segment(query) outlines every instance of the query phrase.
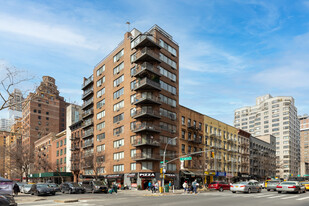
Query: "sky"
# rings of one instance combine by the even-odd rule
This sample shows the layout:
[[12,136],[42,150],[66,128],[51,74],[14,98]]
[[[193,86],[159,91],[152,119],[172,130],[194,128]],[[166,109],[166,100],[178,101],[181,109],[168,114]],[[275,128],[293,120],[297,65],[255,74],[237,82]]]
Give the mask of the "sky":
[[270,94],[274,96],[294,96],[299,115],[309,112],[309,89],[308,85],[309,73],[309,0],[267,0],[263,1],[251,0],[158,0],[154,1],[148,0],[139,1],[133,0],[106,0],[89,1],[67,0],[40,1],[14,0],[6,1],[0,0],[0,79],[4,72],[3,68],[9,66],[26,72],[35,78],[23,88],[30,88],[39,83],[43,75],[48,75],[54,77],[61,94],[67,101],[81,103],[81,86],[83,77],[90,76],[95,65],[117,46],[128,30],[126,22],[130,22],[130,29],[136,28],[144,32],[156,24],[171,34],[180,47],[180,104],[229,124],[233,125],[234,110],[241,107],[255,104],[255,98],[265,94]]

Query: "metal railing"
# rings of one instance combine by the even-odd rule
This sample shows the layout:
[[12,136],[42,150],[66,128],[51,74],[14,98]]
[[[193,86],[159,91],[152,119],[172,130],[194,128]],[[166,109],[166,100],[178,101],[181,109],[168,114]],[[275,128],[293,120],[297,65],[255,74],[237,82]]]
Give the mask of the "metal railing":
[[152,86],[161,90],[160,83],[156,82],[145,77],[145,78],[142,79],[135,84],[134,85],[133,89],[136,89],[147,84],[148,85]]
[[158,111],[151,109],[139,109],[141,110],[136,110],[132,115],[133,118],[135,118],[139,116],[146,115],[150,115],[160,117],[160,115],[159,111]]
[[157,140],[151,139],[153,138],[145,137],[147,138],[142,138],[136,139],[132,142],[132,146],[146,145],[159,146],[160,146],[160,142]]
[[160,70],[156,67],[155,67],[151,64],[147,62],[145,62],[139,66],[136,67],[138,68],[133,69],[133,73],[132,71],[133,76],[141,72],[141,71],[145,71],[146,70],[150,71],[159,75],[161,75],[160,72]]

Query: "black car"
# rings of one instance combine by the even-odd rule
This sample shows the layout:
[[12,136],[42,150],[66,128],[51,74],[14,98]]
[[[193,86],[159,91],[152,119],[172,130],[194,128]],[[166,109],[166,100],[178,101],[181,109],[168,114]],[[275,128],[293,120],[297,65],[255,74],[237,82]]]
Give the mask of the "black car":
[[55,190],[47,185],[48,184],[33,184],[30,190],[31,195],[38,195],[36,196],[43,195],[55,195]]
[[83,187],[86,189],[86,192],[93,192],[91,193],[98,192],[102,192],[106,193],[108,192],[108,188],[105,183],[104,183],[100,181],[83,181],[81,185]]
[[55,192],[61,192],[60,187],[58,184],[54,183],[46,183],[49,187],[53,188]]
[[0,195],[0,205],[3,206],[17,206],[17,203],[15,201],[13,196],[5,194],[1,194],[3,195]]
[[72,182],[65,182],[60,185],[60,189],[62,193],[65,193],[66,192],[70,194],[75,193],[85,193],[85,188],[81,187],[78,183]]

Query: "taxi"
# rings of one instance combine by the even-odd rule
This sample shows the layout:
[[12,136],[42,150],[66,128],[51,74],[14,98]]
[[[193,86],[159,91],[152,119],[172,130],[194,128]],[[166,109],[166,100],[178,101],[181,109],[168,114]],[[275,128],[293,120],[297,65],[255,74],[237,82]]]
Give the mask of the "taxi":
[[301,182],[302,185],[304,185],[306,190],[309,190],[309,182]]

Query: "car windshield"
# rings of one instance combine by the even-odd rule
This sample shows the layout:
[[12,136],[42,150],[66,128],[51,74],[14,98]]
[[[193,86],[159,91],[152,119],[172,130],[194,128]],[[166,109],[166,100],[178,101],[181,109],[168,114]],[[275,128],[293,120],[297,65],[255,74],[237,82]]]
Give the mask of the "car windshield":
[[302,182],[301,184],[305,185],[303,184],[309,184],[309,182]]
[[37,188],[47,188],[48,186],[49,185],[43,184],[37,184]]
[[96,185],[105,185],[103,182],[99,181],[93,181],[93,184]]
[[247,185],[249,183],[247,182],[237,182],[233,184]]
[[211,182],[213,183],[209,183],[212,184],[220,184],[217,182]]
[[296,185],[296,183],[294,182],[285,182],[281,183],[281,185]]
[[79,187],[79,184],[77,183],[69,183],[70,186],[75,187]]
[[24,185],[24,188],[31,188],[32,185]]
[[55,184],[48,184],[48,186],[53,187],[57,187],[57,185]]

